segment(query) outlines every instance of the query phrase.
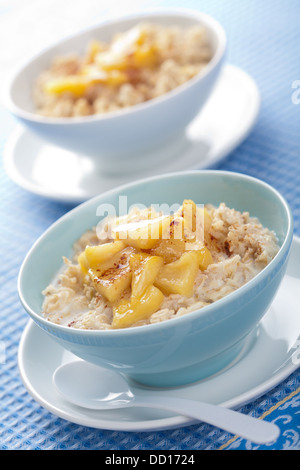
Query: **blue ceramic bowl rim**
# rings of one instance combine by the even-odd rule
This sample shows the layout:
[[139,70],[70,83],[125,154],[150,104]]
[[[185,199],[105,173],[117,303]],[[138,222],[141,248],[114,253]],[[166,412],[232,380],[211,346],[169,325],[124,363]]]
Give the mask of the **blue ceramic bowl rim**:
[[[187,8],[155,8],[151,9],[106,19],[99,23],[77,31],[52,44],[27,60],[16,69],[8,80],[3,98],[7,108],[11,113],[25,120],[47,125],[81,125],[96,122],[106,121],[114,118],[125,117],[135,112],[142,111],[169,100],[188,89],[196,83],[201,81],[213,70],[217,67],[224,57],[227,45],[227,39],[225,31],[221,24],[212,16],[200,11]],[[145,19],[149,16],[158,16],[159,14],[163,17],[172,16],[183,16],[191,18],[198,18],[208,22],[214,31],[215,36],[221,39],[214,55],[207,65],[193,78],[161,96],[125,109],[110,112],[104,115],[96,115],[80,117],[62,118],[56,118],[36,115],[34,112],[27,111],[16,105],[11,97],[11,90],[15,81],[20,75],[31,63],[61,44],[76,38],[76,37],[89,31],[96,31],[101,28],[121,21],[133,19]]]
[[[293,218],[291,209],[285,198],[273,187],[267,183],[257,178],[240,173],[220,170],[190,170],[190,171],[170,173],[146,178],[120,186],[94,197],[87,201],[77,206],[62,216],[47,229],[35,242],[25,257],[20,269],[17,284],[18,292],[21,303],[29,315],[37,322],[45,326],[48,331],[50,326],[52,331],[79,336],[100,336],[127,336],[136,335],[157,330],[161,331],[174,325],[185,324],[201,317],[205,318],[209,315],[212,315],[214,311],[218,311],[238,298],[244,295],[257,285],[272,272],[289,250],[293,239]],[[96,203],[96,201],[135,187],[160,180],[182,176],[196,175],[194,174],[204,175],[206,174],[211,175],[228,176],[242,180],[246,180],[256,185],[262,186],[266,189],[274,194],[284,208],[287,217],[288,225],[285,237],[278,252],[268,265],[259,273],[253,278],[235,291],[207,306],[190,312],[180,317],[153,324],[143,325],[130,328],[101,330],[90,330],[78,329],[53,323],[48,320],[31,308],[26,301],[22,288],[22,279],[24,269],[32,254],[57,225],[64,223],[71,218],[75,217],[83,211],[87,207]]]

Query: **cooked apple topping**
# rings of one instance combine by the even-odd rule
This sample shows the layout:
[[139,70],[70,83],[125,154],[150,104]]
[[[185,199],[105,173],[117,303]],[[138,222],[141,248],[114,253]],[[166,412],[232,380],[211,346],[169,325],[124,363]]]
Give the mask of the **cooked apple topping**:
[[33,97],[36,110],[40,115],[62,118],[103,114],[138,105],[165,94],[195,77],[211,60],[213,53],[206,29],[199,25],[180,27],[176,25],[166,25],[143,22],[135,25],[127,30],[114,33],[111,38],[108,37],[102,40],[97,36],[82,50],[53,58],[47,67],[37,76],[33,86]]
[[147,318],[159,309],[165,297],[171,294],[177,294],[187,297],[191,297],[193,293],[195,280],[199,270],[204,271],[212,262],[212,256],[205,244],[205,224],[209,219],[209,215],[206,209],[198,208],[193,201],[185,200],[179,211],[171,215],[160,215],[154,218],[149,208],[149,219],[137,221],[129,221],[125,218],[117,218],[112,230],[113,241],[95,246],[87,246],[77,259],[83,273],[88,276],[95,290],[109,302],[113,310],[112,328],[124,328]]
[[81,64],[76,71],[76,73],[50,80],[45,85],[45,91],[52,94],[61,94],[67,92],[71,92],[75,97],[83,96],[87,89],[93,85],[102,84],[112,86],[118,86],[129,81],[132,71],[143,68],[152,68],[157,64],[158,58],[157,50],[155,46],[150,40],[147,30],[138,25],[122,35],[118,36],[109,47],[98,41],[92,41],[88,48],[86,61]]
[[221,203],[216,207],[210,204],[201,207],[187,198],[180,207],[167,215],[163,208],[145,208],[132,207],[124,217],[106,217],[98,226],[88,230],[75,242],[72,260],[63,256],[64,267],[44,290],[43,314],[49,321],[74,328],[96,330],[125,328],[158,323],[183,316],[193,311],[201,309],[223,298],[242,286],[264,269],[280,249],[276,235],[247,212],[240,212]]

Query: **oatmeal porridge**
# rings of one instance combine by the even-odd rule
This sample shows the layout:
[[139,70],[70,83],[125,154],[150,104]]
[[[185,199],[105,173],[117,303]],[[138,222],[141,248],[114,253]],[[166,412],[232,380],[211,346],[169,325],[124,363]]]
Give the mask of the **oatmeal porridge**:
[[242,286],[268,265],[279,249],[275,233],[262,226],[260,222],[246,212],[242,213],[221,203],[218,207],[196,205],[193,201],[185,200],[178,210],[168,215],[153,209],[132,209],[127,216],[106,219],[101,225],[86,232],[74,245],[74,257],[70,259],[64,258],[63,268],[52,283],[44,291],[43,316],[52,322],[79,329],[114,329],[140,326],[170,320],[202,308],[226,296]]
[[88,45],[85,54],[54,58],[48,69],[44,70],[37,78],[34,87],[34,101],[37,113],[50,117],[71,117],[101,114],[125,108],[139,104],[160,96],[170,91],[194,77],[208,64],[212,57],[211,50],[205,29],[199,26],[195,26],[184,29],[176,26],[161,26],[148,23],[142,23],[125,32],[115,35],[108,44],[96,39]]

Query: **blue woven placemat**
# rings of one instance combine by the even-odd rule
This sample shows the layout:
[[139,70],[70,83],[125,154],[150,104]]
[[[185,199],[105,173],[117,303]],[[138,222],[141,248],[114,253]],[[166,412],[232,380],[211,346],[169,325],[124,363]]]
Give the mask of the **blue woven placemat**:
[[[21,306],[17,295],[16,282],[19,268],[27,251],[39,235],[54,221],[70,209],[69,205],[52,202],[24,191],[9,180],[4,172],[1,160],[0,175],[0,218],[1,222],[0,265],[0,400],[0,449],[70,449],[82,449],[129,450],[140,449],[163,450],[264,449],[270,446],[254,446],[246,441],[203,423],[173,430],[139,433],[98,430],[70,423],[51,414],[32,399],[22,384],[17,365],[18,342],[29,318]],[[256,79],[262,98],[262,107],[258,121],[249,138],[218,167],[222,169],[242,172],[259,178],[271,184],[283,194],[291,205],[295,220],[295,233],[300,236],[300,103],[292,86],[300,77],[300,0],[206,0],[200,1],[186,0],[183,5],[178,1],[142,2],[142,6],[175,6],[199,9],[216,17],[225,27],[229,39],[228,61],[242,68]],[[271,449],[300,449],[300,374],[299,369],[270,392],[245,406],[241,407],[241,411],[258,416],[268,414],[268,419],[275,420],[281,426],[281,436]],[[0,107],[0,157],[2,154],[6,141],[16,122]],[[0,10],[0,21],[8,8],[6,2],[4,10]]]

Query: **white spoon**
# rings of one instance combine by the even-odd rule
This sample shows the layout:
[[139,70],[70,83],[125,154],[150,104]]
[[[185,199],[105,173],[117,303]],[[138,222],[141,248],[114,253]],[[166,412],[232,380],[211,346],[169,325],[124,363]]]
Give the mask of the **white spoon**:
[[79,360],[65,364],[57,368],[53,376],[53,383],[60,394],[71,403],[84,408],[98,410],[103,410],[137,406],[155,408],[167,410],[205,422],[254,442],[262,444],[276,440],[279,435],[280,430],[275,424],[255,418],[243,414],[221,406],[185,399],[163,396],[157,391],[153,391],[147,396],[140,396],[134,395],[127,382],[121,375],[113,371],[98,367],[84,361]]

